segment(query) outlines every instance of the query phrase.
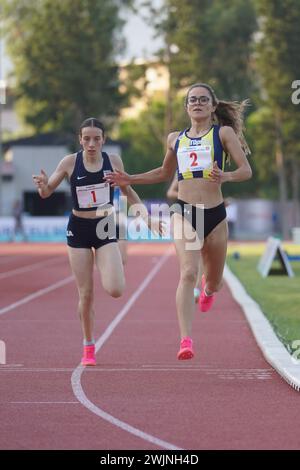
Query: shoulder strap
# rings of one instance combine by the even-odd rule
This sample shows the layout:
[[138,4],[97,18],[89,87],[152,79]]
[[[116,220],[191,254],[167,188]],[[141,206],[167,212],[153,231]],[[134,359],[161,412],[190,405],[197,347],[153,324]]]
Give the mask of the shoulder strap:
[[185,130],[181,131],[176,140],[175,146],[174,150],[176,154],[178,149],[181,136],[184,134]]
[[102,152],[103,162],[103,170],[111,170],[111,171],[113,170],[111,162],[109,156],[106,152]]

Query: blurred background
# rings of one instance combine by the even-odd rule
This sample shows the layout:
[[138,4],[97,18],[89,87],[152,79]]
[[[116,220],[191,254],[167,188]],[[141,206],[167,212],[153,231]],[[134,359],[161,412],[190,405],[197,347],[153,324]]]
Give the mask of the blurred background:
[[[251,104],[245,117],[245,134],[252,151],[250,158],[254,178],[241,184],[225,184],[222,189],[228,205],[232,239],[242,240],[264,240],[271,235],[300,242],[299,170],[300,156],[300,0],[125,0],[0,0],[0,39],[0,242],[14,239],[64,241],[67,217],[71,208],[68,182],[64,181],[50,199],[40,200],[32,181],[32,175],[43,168],[49,175],[64,155],[78,149],[78,128],[83,119],[94,115],[107,125],[106,151],[121,153],[127,173],[147,171],[161,165],[165,150],[166,137],[170,131],[183,129],[189,125],[184,108],[184,98],[187,88],[194,82],[207,82],[213,87],[219,99],[232,100],[250,99]],[[136,187],[145,202],[165,200],[168,184]],[[15,223],[20,223],[19,234],[14,234]],[[228,170],[235,168],[232,162]]]

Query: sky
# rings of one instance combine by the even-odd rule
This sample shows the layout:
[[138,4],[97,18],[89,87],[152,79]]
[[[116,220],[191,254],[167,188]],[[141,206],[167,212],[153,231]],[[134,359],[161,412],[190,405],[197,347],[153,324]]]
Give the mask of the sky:
[[[141,58],[150,58],[163,44],[160,38],[155,38],[155,31],[141,18],[147,14],[147,10],[141,8],[139,15],[131,13],[125,16],[127,22],[124,28],[124,32],[127,42],[127,49],[125,52],[124,59],[129,60],[134,57]],[[158,6],[162,4],[161,0],[152,0],[152,5]],[[137,6],[141,0],[136,0]]]
[[[158,49],[162,47],[162,41],[159,39],[154,39],[154,32],[146,22],[141,18],[146,14],[146,10],[141,8],[139,15],[131,13],[130,14],[125,12],[123,15],[126,20],[126,24],[123,31],[127,42],[127,47],[120,60],[130,60],[135,57],[148,59],[155,54]],[[5,52],[3,43],[0,47],[0,79],[4,79],[11,68],[10,62]],[[161,0],[152,0],[152,4],[158,5],[161,4]],[[141,4],[141,0],[136,0],[137,5]]]

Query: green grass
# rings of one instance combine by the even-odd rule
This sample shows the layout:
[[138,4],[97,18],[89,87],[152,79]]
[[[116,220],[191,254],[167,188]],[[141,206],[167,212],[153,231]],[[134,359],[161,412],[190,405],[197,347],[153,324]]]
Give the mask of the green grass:
[[[227,259],[227,263],[232,272],[239,278],[249,295],[260,305],[261,309],[270,322],[275,332],[290,353],[298,347],[292,345],[293,341],[300,340],[300,262],[291,262],[295,277],[291,278],[283,275],[273,275],[263,278],[257,270],[257,266],[259,259],[258,254],[241,253],[240,260],[235,260],[230,253],[237,250],[230,250]],[[272,267],[279,267],[279,262],[275,261]]]

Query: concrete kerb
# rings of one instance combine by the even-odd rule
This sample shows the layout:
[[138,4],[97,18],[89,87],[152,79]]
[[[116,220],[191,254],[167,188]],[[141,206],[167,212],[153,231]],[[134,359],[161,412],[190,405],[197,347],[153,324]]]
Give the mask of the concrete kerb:
[[224,272],[224,278],[230,290],[233,297],[241,307],[256,340],[256,341],[268,363],[279,373],[284,380],[296,390],[300,392],[300,361],[293,359],[276,335],[269,322],[261,310],[259,305],[249,296],[241,283],[237,278],[230,270],[226,264]]

